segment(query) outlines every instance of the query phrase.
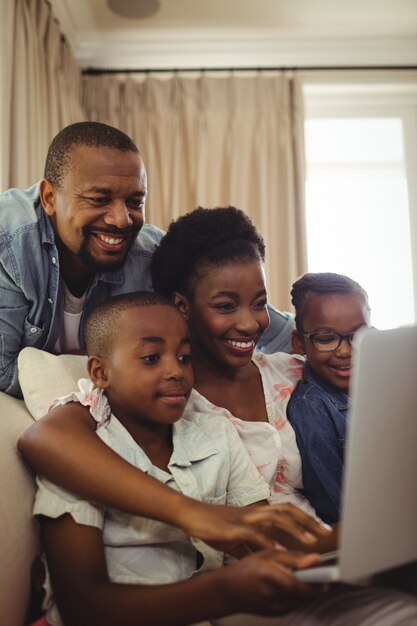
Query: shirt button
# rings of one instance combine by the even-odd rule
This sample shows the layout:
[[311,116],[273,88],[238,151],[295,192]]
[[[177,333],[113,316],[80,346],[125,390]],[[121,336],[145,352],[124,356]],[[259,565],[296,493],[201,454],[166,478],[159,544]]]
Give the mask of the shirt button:
[[31,327],[30,331],[33,335],[34,334],[38,332],[38,329],[35,327]]
[[50,298],[48,298],[48,303],[51,305],[53,305],[53,300]]
[[55,265],[57,261],[56,262],[56,257],[52,257],[51,260],[52,264],[53,264]]
[[187,479],[181,478],[180,481],[179,481],[182,486],[187,486],[189,485],[189,481]]

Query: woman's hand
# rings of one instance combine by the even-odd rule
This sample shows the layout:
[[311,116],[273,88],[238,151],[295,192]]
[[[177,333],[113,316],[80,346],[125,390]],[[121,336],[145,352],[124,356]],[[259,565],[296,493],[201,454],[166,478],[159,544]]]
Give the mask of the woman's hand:
[[200,538],[213,547],[233,555],[239,558],[257,549],[274,547],[278,543],[282,548],[294,548],[307,552],[314,550],[316,544],[331,536],[332,532],[328,526],[320,523],[292,504],[284,504],[266,505],[259,504],[248,507],[216,506],[189,500],[187,506],[182,508],[178,525],[189,535]]

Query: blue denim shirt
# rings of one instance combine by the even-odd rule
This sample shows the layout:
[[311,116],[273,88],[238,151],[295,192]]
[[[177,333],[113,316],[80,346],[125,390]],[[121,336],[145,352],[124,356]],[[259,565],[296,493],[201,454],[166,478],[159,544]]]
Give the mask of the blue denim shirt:
[[292,353],[292,332],[295,327],[294,315],[288,312],[280,311],[268,303],[268,310],[270,318],[270,323],[268,327],[262,335],[260,340],[257,345],[257,351],[269,354],[280,352]]
[[[23,347],[29,346],[51,351],[59,335],[64,297],[60,277],[59,257],[52,225],[40,203],[38,183],[26,190],[12,189],[0,194],[0,389],[12,395],[20,395],[17,371],[17,355]],[[152,225],[144,225],[127,256],[126,263],[120,271],[96,274],[86,298],[80,326],[80,343],[84,346],[83,333],[85,319],[95,305],[111,296],[143,289],[151,289],[151,281],[149,268],[153,250],[164,233]]]
[[332,387],[315,374],[307,362],[303,378],[298,384],[290,399],[287,409],[287,416],[295,431],[302,462],[303,482],[306,496],[322,520],[328,523],[337,523],[340,519],[341,486],[342,482],[347,420],[347,412],[350,404],[349,397],[344,393]]

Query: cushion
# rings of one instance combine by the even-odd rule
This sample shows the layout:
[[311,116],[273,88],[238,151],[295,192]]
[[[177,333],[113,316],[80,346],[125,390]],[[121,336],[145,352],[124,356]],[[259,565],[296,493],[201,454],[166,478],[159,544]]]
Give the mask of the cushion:
[[25,623],[30,594],[30,565],[38,549],[38,528],[32,517],[32,510],[35,487],[33,479],[28,469],[24,464],[16,448],[16,443],[19,437],[34,421],[26,409],[23,402],[0,391],[0,414],[1,420],[0,443],[0,589],[1,623],[11,626],[21,626]]
[[66,354],[60,355],[54,355],[36,348],[26,347],[19,353],[18,360],[19,381],[26,406],[33,417],[37,420],[46,414],[54,399],[67,394],[77,389],[77,379],[88,377],[87,368],[87,356],[70,355]]

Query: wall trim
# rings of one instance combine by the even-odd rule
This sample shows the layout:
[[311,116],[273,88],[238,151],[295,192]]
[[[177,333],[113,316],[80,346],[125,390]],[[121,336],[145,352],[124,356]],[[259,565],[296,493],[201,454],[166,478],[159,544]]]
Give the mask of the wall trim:
[[77,38],[73,51],[80,67],[139,69],[224,68],[290,67],[387,66],[417,66],[417,40],[412,37],[373,37],[364,39],[360,37],[323,37],[314,39],[305,37],[284,35],[277,31],[257,31],[256,35],[251,31],[192,31],[143,32],[139,40],[128,33],[97,34],[97,32],[84,33]]

